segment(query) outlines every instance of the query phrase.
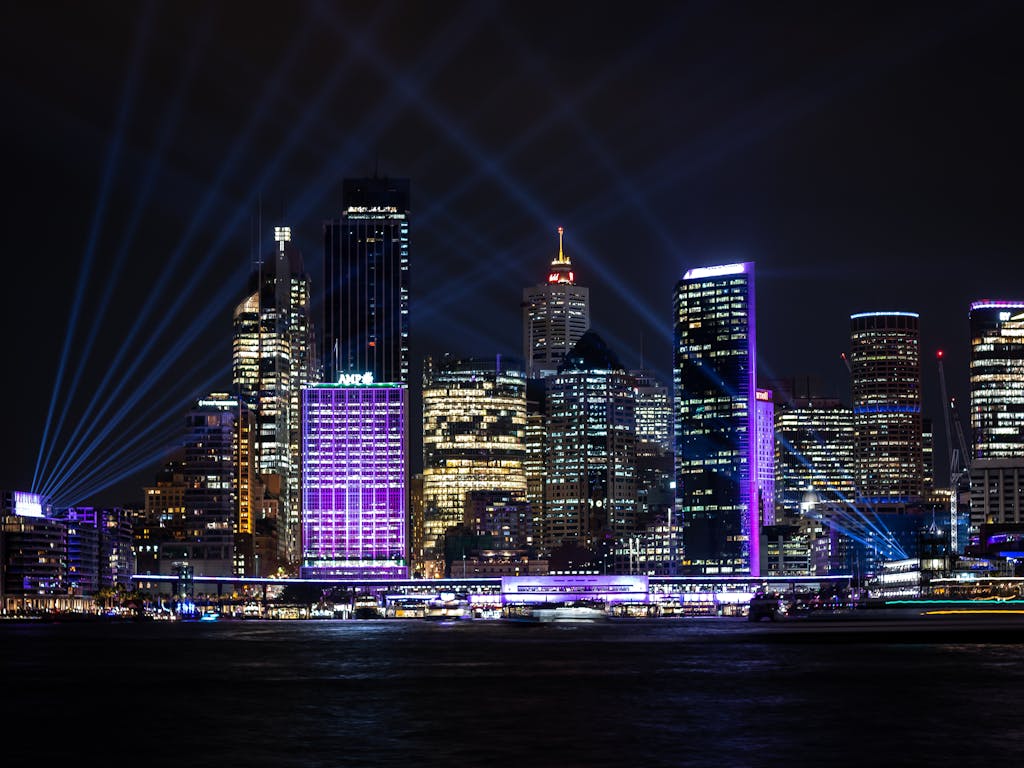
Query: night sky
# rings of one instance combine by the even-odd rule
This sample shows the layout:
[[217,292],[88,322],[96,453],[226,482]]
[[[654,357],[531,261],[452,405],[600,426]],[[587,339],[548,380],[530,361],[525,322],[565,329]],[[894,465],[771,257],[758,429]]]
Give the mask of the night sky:
[[948,387],[967,407],[968,304],[979,298],[1024,298],[1019,181],[1022,169],[1020,3],[666,3],[520,2],[465,2],[8,2],[3,5],[4,293],[6,435],[0,465],[0,488],[28,489],[42,451],[52,450],[38,480],[48,476],[62,454],[86,457],[76,472],[83,503],[135,505],[181,433],[187,404],[197,396],[229,386],[231,317],[262,239],[268,249],[274,224],[289,224],[320,296],[322,222],[340,214],[342,178],[374,174],[411,178],[411,342],[415,382],[424,354],[521,355],[521,289],[543,281],[561,225],[579,283],[590,288],[593,325],[628,367],[646,366],[670,382],[672,290],[687,268],[740,260],[755,261],[760,374],[764,380],[794,374],[818,375],[829,392],[849,401],[844,363],[851,312],[891,309],[921,312],[925,412],[936,420],[938,477],[946,466],[935,350],[945,349]]

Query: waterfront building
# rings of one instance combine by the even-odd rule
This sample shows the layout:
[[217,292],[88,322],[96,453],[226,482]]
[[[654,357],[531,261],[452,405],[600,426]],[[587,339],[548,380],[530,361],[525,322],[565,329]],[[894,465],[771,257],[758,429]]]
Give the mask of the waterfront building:
[[970,370],[970,405],[973,459],[1024,459],[1024,301],[1002,301],[984,300],[971,303],[969,315],[971,339]]
[[293,573],[299,558],[299,522],[301,515],[300,472],[300,401],[301,389],[316,378],[315,344],[310,312],[310,280],[304,269],[301,254],[292,242],[290,226],[274,227],[274,247],[272,253],[263,258],[251,276],[246,296],[235,308],[233,318],[232,383],[235,394],[246,402],[254,416],[251,441],[254,458],[252,465],[255,474],[240,485],[240,533],[253,536],[261,498],[250,493],[260,477],[265,486],[281,487],[277,496],[280,561],[290,564]]
[[775,417],[776,445],[776,476],[777,504],[782,515],[794,516],[799,514],[807,491],[814,491],[824,503],[850,502],[855,498],[853,454],[854,436],[853,411],[837,399],[801,397],[780,405]]
[[302,422],[303,426],[303,563],[301,571],[303,578],[361,577],[408,578],[408,520],[407,385],[393,382],[374,383],[370,374],[339,374],[339,383],[311,385],[303,390]]
[[674,374],[676,502],[683,519],[686,570],[704,574],[758,573],[760,536],[758,506],[755,297],[753,262],[743,262],[688,270],[676,286],[674,301]]
[[547,453],[547,435],[545,409],[546,397],[546,389],[545,380],[540,378],[527,379],[526,391],[527,399],[526,423],[524,434],[524,470],[526,481],[526,499],[531,506],[533,517],[533,527],[536,535],[534,543],[541,555],[546,554],[540,534],[543,524]]
[[637,475],[634,379],[595,331],[587,331],[564,358],[556,374],[547,381],[547,438],[548,444],[544,515],[541,534],[545,551],[550,552],[560,545],[582,547],[596,554],[599,547],[637,531]]
[[916,312],[859,312],[850,317],[851,347],[849,356],[854,424],[854,446],[855,474],[858,495],[873,504],[897,504],[921,497],[924,489],[923,438],[921,396],[919,316]]
[[775,499],[776,495],[775,476],[775,448],[774,403],[772,397],[772,390],[758,388],[755,395],[756,407],[756,438],[758,509],[760,525],[775,525]]
[[424,560],[441,561],[446,531],[464,522],[467,494],[473,491],[507,492],[525,501],[527,487],[525,470],[526,380],[519,361],[504,361],[502,357],[457,359],[446,355],[435,365],[432,359],[425,362],[423,388],[423,488],[424,510]]
[[229,394],[216,392],[197,400],[186,416],[186,429],[179,468],[184,482],[183,515],[175,520],[171,528],[172,536],[160,544],[161,572],[173,573],[178,564],[188,564],[196,576],[225,576],[234,574],[234,532],[237,520],[240,478],[249,471],[240,469],[239,462],[241,435],[248,433],[239,426],[248,418],[249,410],[243,401]]
[[62,515],[69,522],[91,527],[97,532],[96,550],[97,554],[95,582],[97,589],[130,591],[132,587],[132,576],[135,571],[135,559],[132,551],[133,539],[133,520],[130,511],[120,508],[97,508],[85,506],[69,507]]
[[347,178],[343,181],[341,217],[324,223],[324,299],[320,354],[324,382],[335,383],[340,374],[371,373],[374,382],[409,382],[409,310],[410,186],[409,179],[373,178]]
[[558,255],[551,261],[545,282],[523,290],[523,354],[527,378],[543,378],[555,374],[562,360],[590,327],[589,288],[577,285],[573,265],[563,249],[563,227],[558,227],[559,242]]

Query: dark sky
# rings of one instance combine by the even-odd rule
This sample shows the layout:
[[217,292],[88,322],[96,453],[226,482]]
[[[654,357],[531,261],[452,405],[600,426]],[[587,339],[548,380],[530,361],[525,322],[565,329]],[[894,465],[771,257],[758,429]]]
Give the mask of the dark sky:
[[[851,312],[892,308],[921,312],[925,409],[941,425],[935,349],[946,348],[949,389],[966,403],[967,309],[974,298],[1024,298],[1019,185],[1022,167],[1020,3],[865,3],[323,2],[6,2],[2,22],[5,280],[5,423],[0,488],[25,488],[56,476],[62,454],[84,503],[138,503],[166,448],[179,441],[185,408],[195,396],[229,384],[231,310],[242,295],[260,223],[265,243],[282,217],[291,226],[318,295],[321,288],[321,226],[340,211],[341,179],[374,173],[411,178],[411,344],[415,372],[426,353],[468,355],[521,354],[521,289],[542,280],[562,227],[579,282],[591,290],[593,325],[629,367],[644,364],[669,379],[672,288],[687,268],[737,260],[756,262],[759,364],[763,378],[809,372],[846,400],[849,386],[842,363]],[[939,473],[946,464],[940,425]]]

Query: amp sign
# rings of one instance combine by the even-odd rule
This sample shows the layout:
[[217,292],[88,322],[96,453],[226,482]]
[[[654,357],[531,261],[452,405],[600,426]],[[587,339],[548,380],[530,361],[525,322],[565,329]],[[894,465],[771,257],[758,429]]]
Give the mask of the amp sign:
[[364,373],[343,373],[339,375],[338,384],[350,386],[355,385],[367,385],[373,383],[373,375],[369,372]]

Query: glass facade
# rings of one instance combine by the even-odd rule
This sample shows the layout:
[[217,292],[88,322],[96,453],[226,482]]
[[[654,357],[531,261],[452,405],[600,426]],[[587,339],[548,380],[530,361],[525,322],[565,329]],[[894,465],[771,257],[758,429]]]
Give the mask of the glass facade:
[[775,521],[775,437],[774,418],[775,410],[771,389],[756,389],[757,427],[756,436],[758,507],[761,525],[773,525]]
[[501,358],[459,359],[444,357],[435,368],[431,360],[425,364],[423,391],[423,437],[424,559],[439,560],[444,552],[443,537],[448,529],[464,522],[467,494],[473,491],[505,491],[520,499],[526,499],[526,378],[520,368],[503,364]]
[[1024,301],[987,301],[972,302],[969,315],[971,338],[970,370],[971,420],[974,459],[1024,459]]
[[303,513],[302,524],[303,578],[359,577],[408,578],[407,530],[409,496],[407,486],[407,386],[400,384],[319,384],[303,389]]
[[684,525],[684,570],[696,573],[759,573],[756,370],[754,263],[746,262],[689,270],[677,284],[674,299],[674,370],[676,498]]
[[324,296],[321,355],[325,382],[337,382],[339,374],[369,371],[377,382],[409,382],[409,228],[410,188],[409,179],[367,178],[343,180],[342,217],[324,224]]
[[858,495],[873,504],[900,503],[922,496],[924,483],[923,435],[921,405],[919,315],[911,312],[870,312],[851,315],[851,350],[849,355],[854,422],[854,452]]

